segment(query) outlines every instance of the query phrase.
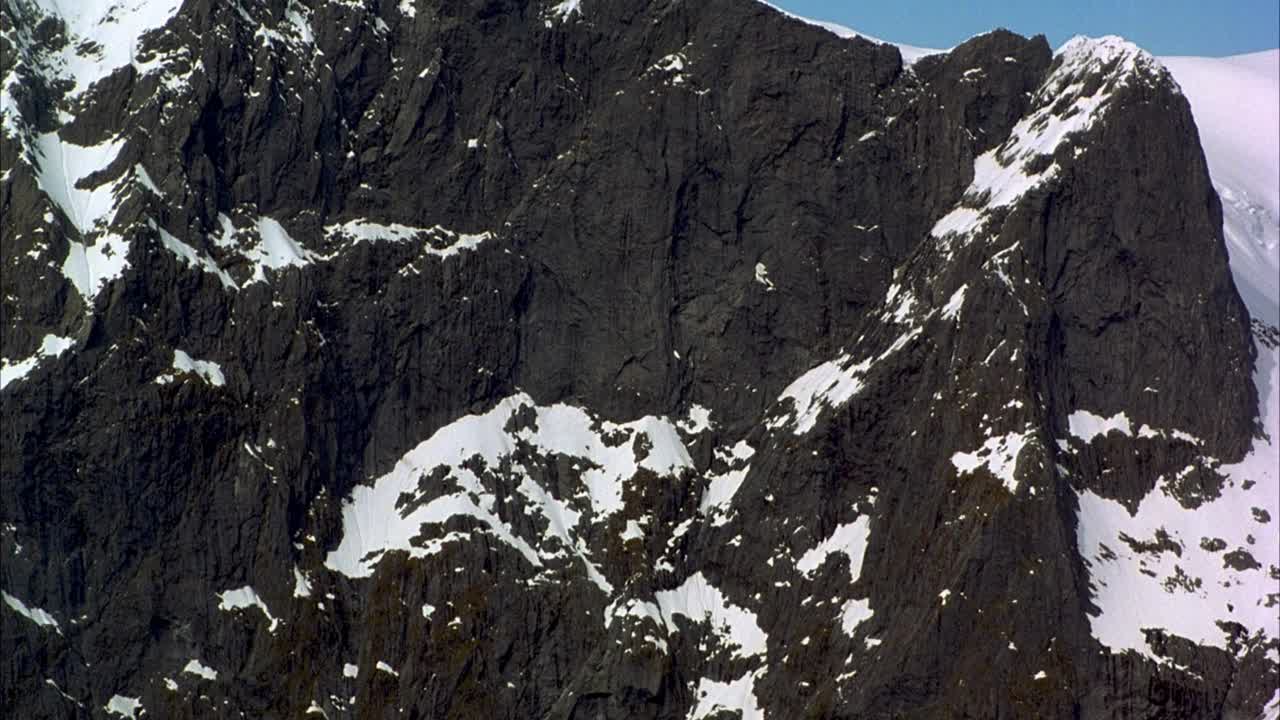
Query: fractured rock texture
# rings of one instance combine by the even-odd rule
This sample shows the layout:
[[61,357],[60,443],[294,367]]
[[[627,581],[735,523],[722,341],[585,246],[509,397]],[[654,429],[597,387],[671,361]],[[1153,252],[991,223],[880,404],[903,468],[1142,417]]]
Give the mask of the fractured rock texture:
[[[1095,537],[1088,508],[1120,506],[1126,517],[1154,492],[1188,513],[1239,494],[1250,537],[1275,535],[1273,489],[1224,469],[1252,452],[1257,416],[1254,339],[1226,262],[1221,216],[1186,101],[1158,62],[1120,40],[1074,41],[1055,54],[1043,40],[996,31],[906,66],[895,47],[835,35],[747,0],[669,1],[201,0],[124,3],[104,25],[92,6],[60,15],[51,3],[5,0],[0,9],[3,76],[3,389],[0,525],[2,703],[22,716],[433,718],[1256,717],[1278,682],[1273,611],[1279,559],[1223,540],[1210,574],[1146,569],[1144,558],[1181,558],[1200,536]],[[1124,561],[1212,611],[1209,637],[1142,621],[1105,602],[1100,572]],[[1246,588],[1248,608],[1217,601],[1224,582]],[[83,43],[135,32],[126,52]],[[1141,635],[1125,647],[1116,627]]]

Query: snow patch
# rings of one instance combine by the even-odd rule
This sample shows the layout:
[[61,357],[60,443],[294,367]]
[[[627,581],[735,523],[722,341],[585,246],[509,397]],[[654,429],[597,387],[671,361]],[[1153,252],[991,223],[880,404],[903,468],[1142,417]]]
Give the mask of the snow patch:
[[838,526],[827,539],[805,553],[796,564],[796,569],[811,577],[815,571],[824,564],[829,555],[835,553],[842,553],[846,555],[850,564],[851,581],[856,581],[859,577],[869,537],[869,517],[860,516],[852,522]]
[[60,356],[67,350],[74,346],[74,339],[48,334],[43,339],[40,346],[34,354],[18,362],[12,362],[7,359],[0,361],[0,391],[11,383],[23,379],[28,375],[46,358],[56,358]]
[[56,619],[53,615],[44,610],[37,607],[27,605],[19,599],[5,591],[0,591],[0,597],[8,607],[37,625],[41,627],[51,627],[59,634],[61,634],[60,626]]
[[793,403],[793,415],[781,416],[769,422],[770,428],[779,428],[791,422],[796,435],[803,435],[815,427],[818,417],[824,408],[841,406],[863,388],[862,377],[870,366],[869,362],[851,364],[851,359],[847,354],[836,360],[825,362],[809,371],[790,384],[779,397],[779,401],[791,399]]
[[755,281],[760,284],[765,286],[766,291],[772,291],[776,289],[773,283],[768,277],[767,267],[761,262],[757,262],[754,269],[755,275]]
[[251,282],[263,282],[267,281],[266,270],[277,270],[288,267],[302,267],[322,258],[299,244],[278,221],[265,216],[257,218],[254,225],[260,241],[242,254],[254,265],[254,269]]
[[136,720],[138,711],[142,709],[142,705],[140,698],[123,696],[118,694],[112,696],[104,707],[104,710],[109,714],[117,715],[132,720]]
[[[623,424],[599,420],[582,409],[562,404],[543,408],[523,393],[504,399],[485,414],[466,416],[444,427],[406,454],[389,473],[374,480],[371,486],[357,486],[343,506],[343,536],[339,546],[328,555],[325,566],[352,577],[368,577],[384,553],[403,550],[413,557],[424,557],[438,552],[445,544],[468,536],[457,532],[424,543],[416,540],[426,526],[441,524],[458,515],[473,517],[488,533],[519,552],[533,568],[542,569],[547,559],[570,556],[583,562],[590,578],[607,593],[610,588],[591,560],[578,528],[585,515],[538,486],[525,463],[538,463],[538,458],[516,458],[518,446],[527,446],[543,457],[558,456],[573,460],[591,509],[589,521],[597,524],[624,507],[623,488],[642,469],[667,478],[694,467],[674,425],[665,418],[648,416]],[[497,468],[506,462],[518,491],[546,522],[547,528],[535,544],[519,536],[495,512],[496,495],[486,489],[472,459],[482,461],[485,468]],[[455,488],[426,502],[417,501],[428,488],[419,485],[439,467],[446,471],[439,481]],[[512,422],[521,422],[522,428],[509,430]],[[402,504],[401,496],[415,499]]]
[[851,637],[859,625],[872,617],[874,613],[870,607],[869,599],[850,599],[843,604],[840,617],[842,630]]
[[865,377],[876,364],[890,357],[905,347],[922,332],[923,322],[932,317],[934,311],[930,310],[918,317],[911,312],[915,304],[915,295],[895,282],[888,290],[880,316],[886,320],[905,326],[895,338],[882,352],[868,356],[854,363],[852,354],[845,353],[835,360],[825,362],[810,370],[791,383],[778,398],[779,405],[791,400],[790,412],[775,412],[766,425],[773,431],[791,424],[795,435],[803,435],[814,428],[823,410],[842,406],[863,389]]
[[457,255],[463,251],[475,250],[482,243],[493,238],[492,232],[470,233],[457,232],[437,225],[430,227],[413,227],[397,223],[383,224],[361,219],[354,219],[341,224],[332,224],[325,227],[325,234],[331,237],[344,238],[356,242],[405,242],[419,239],[424,241],[423,253],[444,259]]
[[736,646],[733,655],[737,658],[759,657],[763,659],[767,654],[767,636],[757,623],[755,614],[729,602],[722,592],[712,586],[699,571],[688,578],[677,588],[654,593],[655,601],[665,625],[673,633],[679,628],[674,621],[675,616],[683,616],[696,623],[707,622],[724,644]]
[[718,681],[708,678],[701,678],[694,694],[696,703],[688,716],[689,720],[698,720],[721,717],[723,713],[736,713],[740,720],[763,720],[764,714],[754,693],[754,685],[757,678],[764,673],[764,668],[746,673],[736,680],[726,682]]
[[312,592],[312,588],[307,576],[295,566],[293,573],[295,582],[294,586],[293,595],[296,598],[301,598],[310,597]]
[[1019,484],[1016,475],[1018,457],[1025,445],[1035,440],[1030,432],[1012,432],[1001,436],[988,438],[978,450],[971,452],[957,452],[952,455],[951,462],[960,475],[972,474],[979,468],[985,467],[992,475],[1001,480],[1005,488],[1011,493],[1016,493]]
[[1100,416],[1085,410],[1078,410],[1068,415],[1068,429],[1071,435],[1087,443],[1091,442],[1096,437],[1100,435],[1105,436],[1113,432],[1118,432],[1127,436],[1133,435],[1130,421],[1125,413],[1121,412],[1109,417]]
[[733,499],[746,477],[750,468],[749,461],[756,451],[745,441],[740,441],[731,447],[716,448],[715,456],[728,467],[725,471],[709,475],[706,489],[699,503],[699,513],[705,516],[714,516],[713,525],[719,526],[726,523]]
[[551,7],[549,12],[551,16],[559,19],[564,20],[573,14],[581,14],[581,0],[564,0]]
[[639,523],[634,520],[628,520],[624,529],[620,536],[623,541],[638,540],[643,540],[645,534]]
[[216,680],[218,675],[217,671],[212,668],[205,665],[197,659],[191,659],[181,671],[186,674],[192,674],[211,681]]
[[942,317],[949,319],[956,319],[959,315],[964,302],[967,289],[967,284],[960,287],[951,297],[942,310]]
[[220,599],[219,610],[230,611],[255,607],[259,609],[270,623],[268,631],[274,633],[279,621],[270,612],[267,606],[251,586],[247,585],[237,589],[228,590],[218,594]]
[[[1170,478],[1161,478],[1132,515],[1122,504],[1086,490],[1079,494],[1077,545],[1089,569],[1093,600],[1101,612],[1091,619],[1092,632],[1100,642],[1116,651],[1132,650],[1162,662],[1147,642],[1142,629],[1161,629],[1199,644],[1228,649],[1228,637],[1217,621],[1240,623],[1250,635],[1266,640],[1280,638],[1280,616],[1268,605],[1268,596],[1280,595],[1276,558],[1280,558],[1280,535],[1275,528],[1280,512],[1280,351],[1259,344],[1254,381],[1260,391],[1263,427],[1269,437],[1255,439],[1249,453],[1239,464],[1218,466],[1215,470],[1226,478],[1219,496],[1192,510],[1183,507],[1167,489]],[[1244,552],[1259,565],[1226,562],[1225,555]]]
[[172,367],[179,373],[191,373],[198,376],[207,383],[217,388],[225,385],[225,377],[219,365],[211,361],[194,359],[184,351],[175,349]]
[[703,406],[696,404],[692,404],[689,408],[686,414],[686,418],[677,423],[677,427],[682,431],[691,435],[698,435],[714,427],[711,417],[711,410]]

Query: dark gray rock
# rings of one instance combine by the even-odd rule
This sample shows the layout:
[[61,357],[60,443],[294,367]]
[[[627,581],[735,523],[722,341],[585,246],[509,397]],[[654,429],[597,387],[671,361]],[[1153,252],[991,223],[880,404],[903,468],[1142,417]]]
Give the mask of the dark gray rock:
[[[1059,171],[1003,210],[970,242],[943,243],[930,230],[966,199],[978,156],[1006,144],[1018,123],[1058,101],[1036,93],[1058,66],[1046,42],[997,30],[907,68],[895,47],[839,37],[753,2],[591,1],[566,17],[530,0],[448,3],[346,2],[186,2],[171,22],[139,43],[138,59],[170,58],[164,73],[121,68],[78,100],[39,71],[39,58],[62,47],[67,31],[17,0],[0,5],[0,65],[25,131],[0,133],[4,359],[32,357],[50,333],[75,345],[3,389],[0,588],[58,619],[57,632],[7,608],[0,613],[3,705],[20,717],[100,716],[112,695],[138,698],[150,717],[299,717],[474,718],[679,718],[698,708],[700,681],[755,678],[747,693],[769,717],[1229,717],[1256,714],[1276,684],[1275,640],[1241,638],[1231,651],[1154,632],[1150,656],[1110,651],[1091,633],[1090,573],[1077,547],[1078,494],[1087,490],[1134,508],[1160,478],[1208,456],[1229,464],[1247,452],[1257,418],[1250,321],[1228,273],[1220,216],[1187,104],[1164,73],[1099,67],[1079,79],[1112,92],[1106,116],[1028,167]],[[501,523],[540,554],[541,569],[474,515],[457,514],[424,527],[415,548],[456,533],[432,554],[386,553],[368,578],[350,578],[324,564],[344,539],[343,502],[435,433],[520,391],[543,409],[564,402],[606,423],[710,409],[711,429],[681,432],[691,466],[668,474],[642,468],[625,483],[618,513],[594,510],[585,460],[528,442],[540,422],[531,408],[512,416],[505,460],[464,462]],[[59,136],[76,146],[123,140],[116,159],[82,185],[125,179],[141,164],[158,192],[122,191],[110,225],[128,247],[128,267],[87,299],[61,271],[69,243],[92,241],[39,185],[31,143],[59,126],[59,112],[71,113]],[[629,598],[648,603],[697,575],[767,635],[764,654],[734,651],[750,637],[686,615],[604,618]],[[811,431],[792,433],[783,391],[812,368],[845,355],[871,363],[855,400],[818,413]],[[1065,450],[1070,413],[1082,408],[1190,432],[1203,444],[1113,435]],[[994,432],[1032,437],[1011,493],[990,473],[958,474],[952,455],[978,447]],[[807,574],[794,561],[857,517],[869,518],[869,541],[860,569],[838,552]],[[260,271],[253,254],[262,217],[280,222],[312,261]],[[573,531],[611,593],[571,554],[523,482],[585,518]],[[729,512],[719,517],[702,506],[715,477],[747,466],[724,451],[742,440],[756,450]],[[325,229],[357,220],[435,229],[404,240],[355,242]],[[426,468],[402,512],[460,491],[458,467]],[[1210,462],[1176,486],[1185,507],[1216,497],[1223,481]],[[219,364],[223,385],[174,369],[174,350]],[[640,460],[658,452],[650,435],[598,428]],[[219,610],[219,593],[250,585],[268,609]],[[839,616],[849,600],[865,600],[874,613],[849,632]],[[209,262],[204,271],[166,245],[166,233]],[[915,299],[895,322],[891,286]],[[217,671],[216,680],[182,671],[192,658]],[[961,322],[941,313],[963,286]],[[430,255],[487,232],[475,249]],[[295,572],[306,573],[309,595],[295,596]]]

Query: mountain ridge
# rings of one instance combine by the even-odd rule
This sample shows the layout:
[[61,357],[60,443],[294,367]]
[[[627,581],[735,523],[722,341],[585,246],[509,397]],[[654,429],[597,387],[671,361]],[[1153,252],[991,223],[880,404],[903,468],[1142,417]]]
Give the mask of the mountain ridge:
[[[1199,610],[1222,598],[1201,588],[1263,575],[1267,557],[1242,536],[1199,547],[1196,509],[1212,508],[1265,535],[1265,483],[1228,469],[1253,449],[1257,394],[1248,314],[1231,282],[1219,208],[1185,100],[1151,56],[1116,41],[1080,42],[1054,59],[1045,41],[992,32],[907,68],[893,47],[832,37],[745,3],[418,4],[187,2],[166,35],[149,37],[126,69],[85,88],[81,119],[52,132],[35,81],[12,104],[36,119],[32,145],[6,121],[2,147],[71,159],[72,173],[14,163],[3,184],[6,271],[4,357],[38,359],[4,386],[6,431],[4,548],[6,703],[34,714],[306,715],[632,717],[786,716],[933,716],[939,713],[1194,717],[1259,711],[1275,678],[1275,633],[1242,608],[1224,634],[1176,625],[1143,633],[1104,589],[1147,568]],[[1175,498],[1160,527],[1191,517],[1174,535],[1143,526],[1148,497]],[[23,28],[6,4],[5,43]],[[1184,556],[1232,564],[1181,569]],[[94,429],[130,428],[127,441]]]

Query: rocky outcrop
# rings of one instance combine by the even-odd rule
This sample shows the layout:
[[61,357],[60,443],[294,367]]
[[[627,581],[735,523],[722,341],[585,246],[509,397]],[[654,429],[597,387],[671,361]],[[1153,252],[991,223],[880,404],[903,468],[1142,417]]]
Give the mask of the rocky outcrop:
[[[158,0],[116,10],[113,21],[16,0],[3,5],[3,363],[3,702],[25,716],[284,717],[1225,717],[1257,715],[1277,681],[1276,564],[1249,539],[1274,535],[1274,477],[1252,476],[1257,408],[1250,321],[1228,271],[1220,213],[1186,102],[1158,62],[1119,39],[1075,40],[1054,54],[1044,40],[997,31],[907,66],[893,46],[839,37],[753,2],[222,2]],[[1123,600],[1150,589],[1163,587],[1172,610],[1146,620]],[[1192,536],[1197,516],[1230,519],[1220,546]],[[125,51],[84,42],[133,33]]]

